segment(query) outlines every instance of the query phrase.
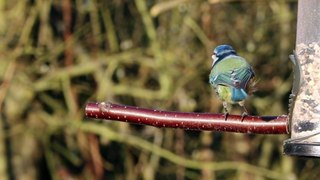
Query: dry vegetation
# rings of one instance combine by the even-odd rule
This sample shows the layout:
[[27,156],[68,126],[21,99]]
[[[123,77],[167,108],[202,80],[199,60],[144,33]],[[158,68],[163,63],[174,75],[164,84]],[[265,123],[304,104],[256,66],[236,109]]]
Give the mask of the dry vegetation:
[[[35,0],[22,1],[14,0],[1,0],[0,5],[0,108],[1,113],[0,130],[0,179],[66,179],[73,176],[82,179],[239,179],[268,179],[285,178],[313,179],[319,175],[319,162],[311,159],[306,160],[283,156],[282,151],[282,143],[289,136],[279,135],[252,135],[229,133],[186,131],[174,129],[161,129],[116,122],[101,122],[84,119],[84,103],[91,101],[109,101],[130,105],[159,109],[194,112],[221,112],[221,104],[213,92],[208,82],[208,76],[211,64],[211,52],[216,45],[224,43],[233,45],[238,52],[252,64],[259,80],[258,91],[247,101],[247,107],[253,115],[279,115],[287,113],[288,97],[292,82],[291,65],[287,57],[295,47],[295,35],[297,2],[290,0],[210,0],[206,1],[186,0],[160,1],[146,0],[67,0],[61,1]],[[239,113],[239,109],[234,108],[234,113]]]

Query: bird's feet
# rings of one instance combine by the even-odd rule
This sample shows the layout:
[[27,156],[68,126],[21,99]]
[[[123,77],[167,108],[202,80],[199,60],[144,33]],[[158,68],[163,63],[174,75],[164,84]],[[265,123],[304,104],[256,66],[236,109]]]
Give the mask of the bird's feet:
[[239,105],[243,108],[243,112],[241,118],[241,122],[243,122],[243,121],[246,115],[247,117],[248,113],[248,112],[244,104],[244,101],[241,101],[240,103],[239,101]]
[[227,113],[226,111],[224,114],[225,119],[224,117],[224,119],[226,122],[229,115],[228,111]]
[[227,102],[223,102],[223,106],[224,110],[225,114],[224,112],[225,120],[226,122],[227,119],[229,114],[228,111],[229,113],[228,108]]
[[241,118],[241,122],[243,122],[244,118],[249,114],[247,112],[243,112]]

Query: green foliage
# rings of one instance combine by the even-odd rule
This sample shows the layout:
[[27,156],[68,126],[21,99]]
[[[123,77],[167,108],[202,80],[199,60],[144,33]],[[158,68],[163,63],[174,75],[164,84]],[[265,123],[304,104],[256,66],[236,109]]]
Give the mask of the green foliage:
[[[150,108],[194,112],[221,112],[221,103],[215,95],[208,82],[208,77],[211,65],[211,54],[214,47],[220,44],[231,44],[253,67],[259,80],[257,93],[247,101],[248,111],[255,115],[278,115],[287,113],[288,97],[292,82],[291,65],[287,58],[294,48],[297,2],[286,0],[228,1],[219,0],[199,1],[192,0],[152,1],[137,0],[133,1],[91,1],[83,0],[47,1],[35,0],[31,1],[3,0],[0,4],[0,105],[1,109],[0,134],[0,179],[13,177],[35,179],[62,179],[72,176],[84,179],[97,179],[102,177],[112,179],[224,179],[228,178],[241,179],[312,178],[316,177],[318,162],[311,160],[299,160],[282,155],[282,143],[286,136],[249,135],[228,133],[184,131],[175,129],[160,129],[115,122],[106,123],[84,119],[84,103],[91,101],[108,101]],[[240,113],[239,109],[234,108],[233,113]]]

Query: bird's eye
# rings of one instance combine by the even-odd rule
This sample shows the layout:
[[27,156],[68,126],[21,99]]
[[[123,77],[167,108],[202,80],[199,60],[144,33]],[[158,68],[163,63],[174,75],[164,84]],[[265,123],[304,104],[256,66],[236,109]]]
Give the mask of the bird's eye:
[[214,53],[213,51],[213,55],[216,55],[215,51]]

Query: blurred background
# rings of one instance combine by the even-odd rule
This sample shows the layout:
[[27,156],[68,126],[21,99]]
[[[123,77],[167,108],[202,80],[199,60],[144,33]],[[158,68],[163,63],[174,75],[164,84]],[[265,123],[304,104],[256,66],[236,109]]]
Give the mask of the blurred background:
[[[187,131],[176,129],[158,129],[152,127],[115,122],[103,122],[84,118],[84,107],[87,102],[103,101],[164,110],[194,112],[222,112],[222,106],[208,82],[208,77],[212,61],[211,57],[214,47],[220,44],[230,44],[253,66],[258,80],[257,91],[245,104],[252,115],[278,115],[287,114],[288,100],[292,82],[292,68],[288,56],[295,47],[297,0],[113,0],[68,0],[60,1],[38,0],[1,0],[0,5],[0,105],[0,179],[180,179],[314,179],[320,175],[318,160],[283,156],[282,143],[289,135],[253,135],[230,133]],[[232,113],[241,113],[241,109],[234,107]]]

